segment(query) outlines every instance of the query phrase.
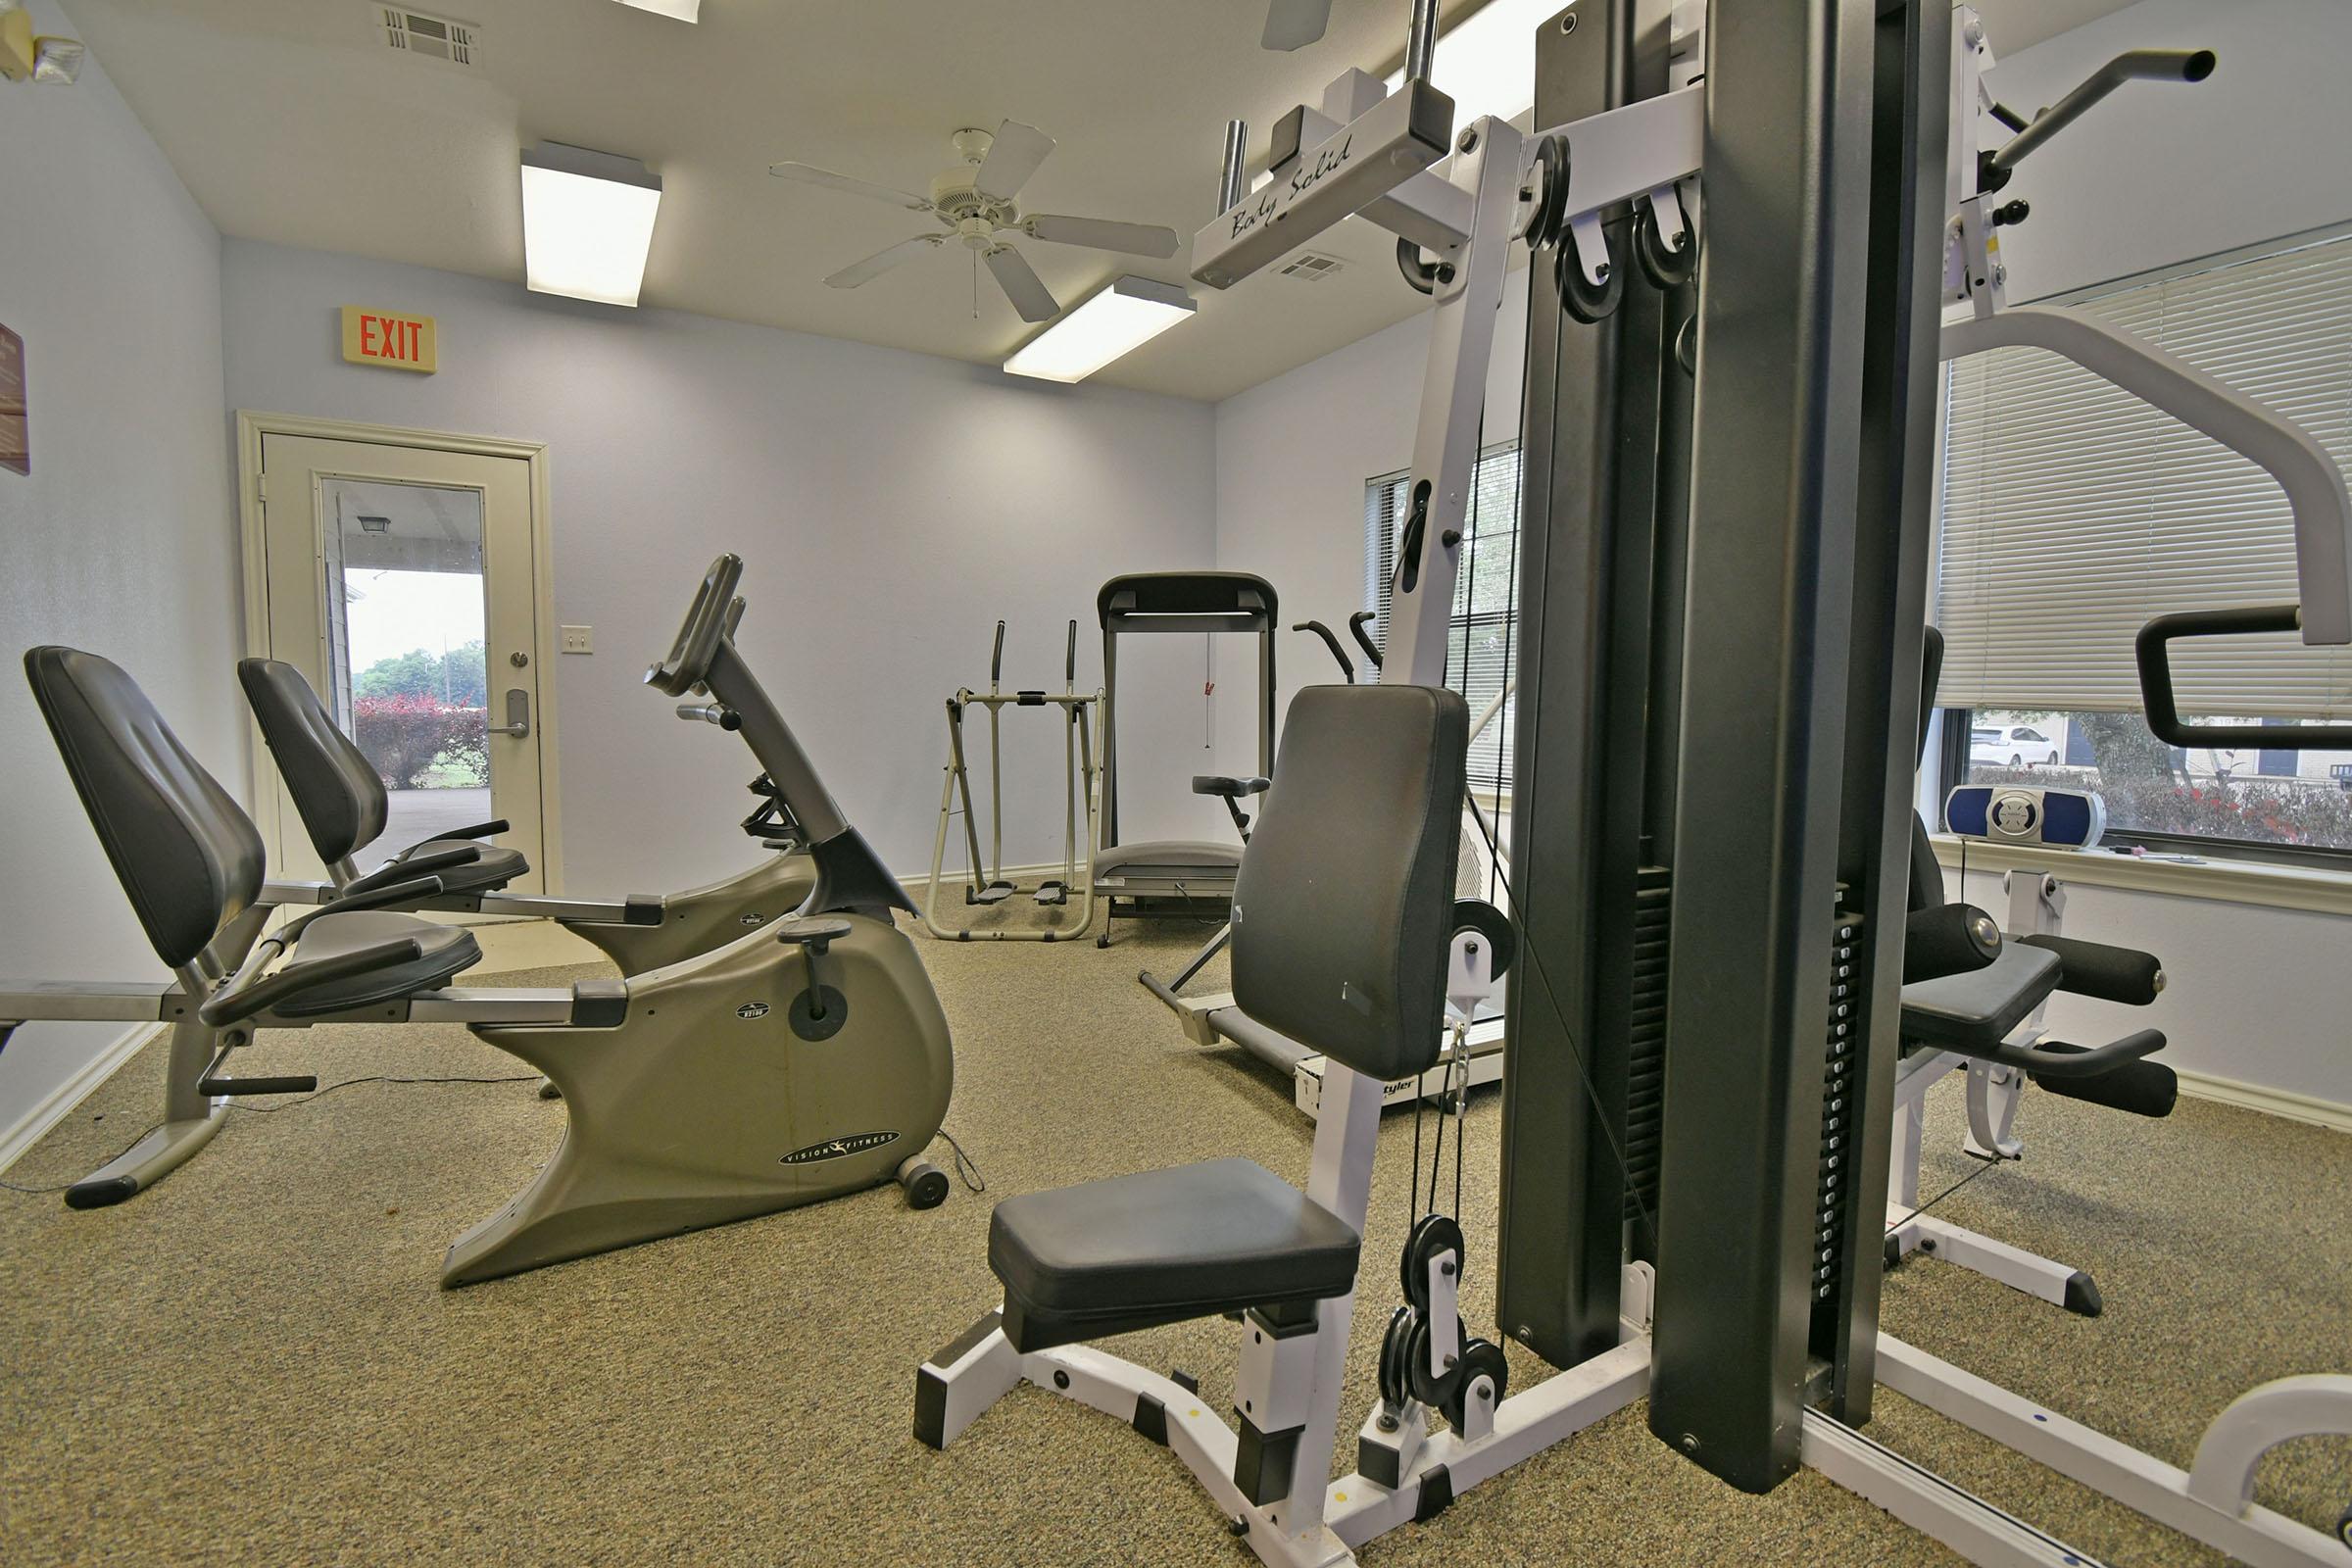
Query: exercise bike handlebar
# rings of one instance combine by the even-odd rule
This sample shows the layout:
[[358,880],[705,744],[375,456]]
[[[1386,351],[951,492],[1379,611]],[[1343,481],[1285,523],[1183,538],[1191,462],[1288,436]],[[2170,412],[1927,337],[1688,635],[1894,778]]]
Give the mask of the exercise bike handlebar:
[[293,963],[246,986],[218,993],[198,1006],[199,1019],[216,1029],[265,1012],[287,997],[312,987],[420,959],[423,950],[414,938],[402,938],[327,958]]
[[2210,75],[2219,60],[2213,50],[2134,50],[2114,58],[2054,105],[2034,117],[1989,158],[1988,167],[1999,174],[2007,174],[2027,156],[2125,83],[2133,80],[2200,82]]
[[1356,670],[1332,630],[1320,620],[1310,619],[1293,625],[1293,631],[1310,632],[1319,637],[1339,665],[1347,683],[1353,684],[1356,680]]
[[741,716],[723,705],[715,703],[680,703],[676,709],[676,714],[681,720],[706,722],[730,731],[741,729]]
[[742,614],[741,604],[734,596],[744,566],[740,557],[727,552],[715,560],[699,587],[668,657],[651,667],[645,681],[671,697],[683,697],[702,684],[720,646],[730,637]]

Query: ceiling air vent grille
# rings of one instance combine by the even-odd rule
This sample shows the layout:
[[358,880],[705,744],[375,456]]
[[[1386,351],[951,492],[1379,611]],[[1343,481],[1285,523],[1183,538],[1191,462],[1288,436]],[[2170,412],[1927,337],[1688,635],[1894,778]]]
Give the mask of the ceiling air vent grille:
[[1335,257],[1311,252],[1301,252],[1280,270],[1282,275],[1289,276],[1304,282],[1319,282],[1344,270],[1344,264]]
[[427,56],[464,67],[475,65],[476,33],[470,25],[440,17],[389,6],[378,8],[388,46],[395,50]]

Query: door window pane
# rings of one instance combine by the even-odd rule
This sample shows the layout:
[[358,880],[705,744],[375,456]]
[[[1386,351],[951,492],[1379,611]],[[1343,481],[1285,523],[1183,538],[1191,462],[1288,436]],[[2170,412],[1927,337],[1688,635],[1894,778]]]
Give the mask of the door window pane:
[[329,682],[335,716],[383,780],[391,801],[385,833],[354,858],[364,870],[414,843],[490,819],[482,495],[471,489],[332,478],[322,481],[323,566]]

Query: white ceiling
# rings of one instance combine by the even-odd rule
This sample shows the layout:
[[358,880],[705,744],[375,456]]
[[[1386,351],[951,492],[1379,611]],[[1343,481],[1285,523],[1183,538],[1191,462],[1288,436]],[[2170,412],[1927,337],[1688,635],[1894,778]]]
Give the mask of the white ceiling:
[[[428,0],[416,7],[479,25],[479,65],[470,71],[392,51],[368,0],[70,0],[74,24],[224,234],[521,281],[518,147],[545,138],[641,158],[665,181],[643,303],[995,364],[1031,333],[984,275],[974,318],[970,253],[944,246],[853,292],[824,288],[823,275],[933,224],[926,216],[769,177],[768,163],[793,158],[917,193],[955,161],[946,140],[955,128],[1021,119],[1060,142],[1022,193],[1022,209],[1167,224],[1187,238],[1211,217],[1224,121],[1248,118],[1258,161],[1274,120],[1350,64],[1384,74],[1401,57],[1403,0],[1338,0],[1326,38],[1293,55],[1258,48],[1265,0],[705,0],[699,26],[600,0]],[[1313,246],[1355,265],[1313,284],[1265,273],[1224,293],[1198,286],[1199,316],[1097,376],[1097,380],[1198,398],[1226,397],[1412,314],[1423,302],[1394,274],[1391,237],[1351,220]],[[1122,271],[1186,283],[1186,251],[1163,263],[1023,240],[1020,247],[1065,307]],[[1983,0],[1997,47],[2009,51],[2120,6],[2122,0]]]

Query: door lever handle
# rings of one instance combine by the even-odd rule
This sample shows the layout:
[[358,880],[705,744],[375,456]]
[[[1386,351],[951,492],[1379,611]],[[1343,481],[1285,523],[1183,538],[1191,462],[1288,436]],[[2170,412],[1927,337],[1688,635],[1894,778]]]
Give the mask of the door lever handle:
[[525,738],[531,733],[529,714],[529,697],[526,689],[513,688],[506,693],[506,724],[486,726],[486,734]]

